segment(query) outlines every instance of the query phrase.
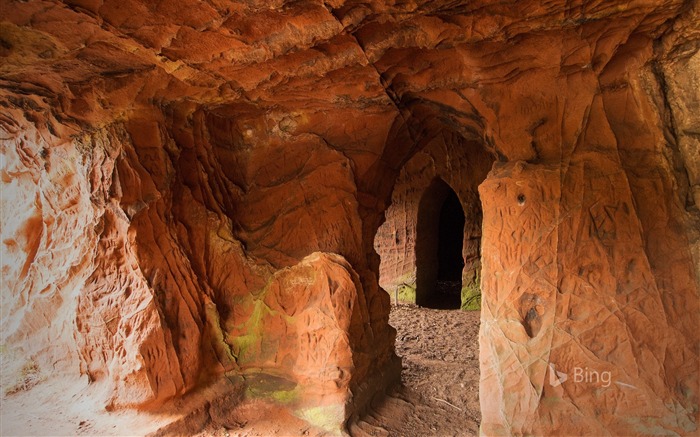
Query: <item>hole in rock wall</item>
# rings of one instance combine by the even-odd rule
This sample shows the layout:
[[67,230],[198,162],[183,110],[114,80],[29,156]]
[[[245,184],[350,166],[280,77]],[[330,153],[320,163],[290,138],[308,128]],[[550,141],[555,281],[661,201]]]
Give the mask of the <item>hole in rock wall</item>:
[[[395,435],[477,435],[478,424],[471,425],[468,418],[480,419],[479,388],[480,373],[479,364],[480,293],[478,286],[480,275],[481,210],[479,197],[474,189],[476,182],[465,177],[465,173],[448,174],[449,169],[440,169],[449,184],[434,172],[425,172],[420,160],[417,165],[408,167],[394,188],[391,205],[385,213],[386,220],[379,229],[375,241],[375,247],[381,256],[380,283],[396,302],[409,303],[392,306],[389,321],[396,330],[396,352],[402,359],[403,369],[402,386],[396,390],[409,406],[414,398],[429,386],[431,391],[429,401],[431,411],[441,411],[436,403],[442,403],[449,418],[442,416],[437,420],[445,425],[435,425],[421,418],[429,427],[421,429],[421,425],[406,428]],[[462,411],[460,418],[452,420],[453,408]],[[465,306],[465,302],[475,303],[475,307]],[[415,402],[411,409],[422,408]],[[377,415],[385,414],[390,410],[382,410]]]
[[392,301],[439,308],[460,308],[464,310],[479,310],[481,306],[481,248],[483,215],[479,187],[492,167],[495,157],[478,141],[469,141],[458,135],[444,135],[436,138],[421,151],[404,164],[394,184],[390,203],[384,213],[384,220],[375,233],[374,248],[380,257],[379,274],[379,285],[390,294]]
[[462,254],[463,231],[465,219],[463,210],[456,194],[451,189],[440,211],[440,216],[438,236],[438,275],[434,292],[428,304],[438,308],[459,308],[461,303],[460,295],[462,283],[462,272],[464,265]]
[[464,266],[464,260],[462,255],[464,234],[465,216],[459,198],[452,188],[440,178],[436,178],[425,192],[419,206],[416,241],[416,265],[417,271],[416,304],[426,307],[441,309],[458,309],[461,305],[462,273]]

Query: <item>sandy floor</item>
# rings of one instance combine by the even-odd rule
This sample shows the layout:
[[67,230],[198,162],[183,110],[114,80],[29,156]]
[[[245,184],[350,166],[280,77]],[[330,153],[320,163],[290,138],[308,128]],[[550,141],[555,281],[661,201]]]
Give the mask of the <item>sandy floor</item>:
[[478,393],[479,372],[478,357],[478,347],[479,311],[435,310],[403,305],[392,309],[390,322],[397,330],[397,352],[403,360],[402,386],[393,390],[386,399],[375,405],[371,413],[351,429],[352,435],[389,436],[463,436],[478,435],[480,416]]

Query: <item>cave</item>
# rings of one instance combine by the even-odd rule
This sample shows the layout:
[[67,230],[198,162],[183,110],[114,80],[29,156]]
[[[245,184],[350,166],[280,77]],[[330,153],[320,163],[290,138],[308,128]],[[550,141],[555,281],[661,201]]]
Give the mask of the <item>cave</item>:
[[374,241],[374,249],[380,257],[379,285],[390,294],[392,302],[415,304],[425,307],[448,309],[479,310],[481,305],[481,241],[483,214],[478,190],[493,165],[495,158],[480,141],[465,138],[462,134],[445,129],[429,141],[427,145],[404,164],[394,185],[390,203],[384,214],[384,221],[377,230]]
[[457,308],[461,306],[462,271],[464,264],[462,257],[462,246],[464,222],[464,213],[458,198],[454,191],[450,190],[440,210],[439,216],[438,247],[437,255],[438,261],[438,269],[436,289],[434,295],[437,299],[432,302],[436,307]]
[[[189,435],[239,429],[263,435],[423,434],[542,435],[697,435],[700,385],[700,136],[700,37],[699,0],[579,1],[510,1],[257,0],[154,2],[142,0],[0,1],[0,292],[1,435]],[[473,383],[454,384],[441,395],[411,394],[415,415],[392,392],[415,373],[403,367],[398,347],[429,336],[444,346],[441,357],[456,368],[474,362]],[[461,281],[459,311],[428,310],[438,281]],[[395,331],[389,320],[401,312],[409,318],[415,309],[436,314],[418,336]],[[471,321],[469,336],[480,344],[466,355],[451,352],[451,342],[468,335],[460,321],[451,335],[437,336],[448,316]],[[401,412],[393,425],[374,413],[381,406]],[[440,240],[454,243],[452,256],[441,257]],[[454,415],[468,391],[470,414]],[[456,221],[458,203],[465,218],[460,235]],[[422,424],[422,417],[446,418]]]
[[439,309],[456,309],[461,307],[462,272],[464,265],[462,254],[462,243],[464,236],[465,215],[456,193],[442,179],[435,179],[423,195],[419,206],[416,241],[416,262],[417,274],[416,303],[422,306]]

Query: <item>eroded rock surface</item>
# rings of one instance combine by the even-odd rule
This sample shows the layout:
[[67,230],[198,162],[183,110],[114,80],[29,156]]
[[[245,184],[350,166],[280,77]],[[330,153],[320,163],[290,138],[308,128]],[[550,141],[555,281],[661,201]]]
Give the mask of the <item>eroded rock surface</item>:
[[[439,136],[409,160],[404,166],[395,184],[390,205],[385,214],[385,222],[379,227],[375,240],[375,248],[381,258],[380,271],[380,284],[394,300],[423,304],[440,293],[435,288],[439,267],[437,242],[433,241],[439,236],[439,221],[446,194],[445,186],[455,190],[465,216],[465,223],[462,233],[462,258],[464,265],[461,275],[461,307],[478,310],[480,306],[481,240],[481,229],[482,215],[477,186],[485,179],[494,159],[478,142],[460,142],[461,136],[455,135],[447,137]],[[460,238],[459,234],[451,238]]]
[[[583,432],[622,434],[633,428],[646,435],[663,428],[686,434],[694,430],[695,401],[692,394],[699,378],[693,359],[695,346],[685,341],[692,332],[684,330],[685,308],[668,303],[670,297],[661,292],[664,282],[648,283],[644,278],[663,277],[665,269],[674,269],[679,289],[692,292],[694,285],[689,252],[652,266],[652,256],[646,256],[640,230],[640,222],[627,185],[615,180],[627,176],[600,169],[613,163],[572,163],[565,174],[561,168],[517,162],[496,167],[480,189],[484,207],[483,284],[484,290],[481,333],[481,396],[484,432],[490,434],[529,429],[568,434]],[[585,172],[601,171],[611,176],[589,182],[560,183],[569,178],[579,180]],[[507,387],[494,392],[503,378],[503,369],[510,369]],[[601,410],[597,402],[615,403],[615,409]],[[567,412],[558,420],[551,410]],[[597,417],[597,424],[588,423],[591,416]],[[505,424],[505,418],[518,419]],[[587,238],[571,238],[583,234]]]
[[[314,410],[305,418],[333,431],[397,375],[393,328],[388,327],[389,297],[378,285],[379,263],[373,241],[401,174],[414,176],[413,164],[432,155],[435,142],[448,137],[450,146],[470,145],[430,170],[445,175],[456,192],[473,192],[481,174],[460,175],[476,158],[499,161],[479,190],[484,216],[481,245],[483,303],[481,343],[483,433],[693,433],[698,415],[698,280],[700,260],[698,180],[698,1],[494,2],[257,1],[152,3],[139,0],[19,1],[0,1],[0,125],[2,148],[2,345],[42,372],[80,375],[90,381],[85,394],[102,407],[156,410],[224,375],[277,382],[262,395],[297,412],[324,399],[328,414]],[[547,385],[551,363],[565,373],[580,365],[611,372],[625,385],[601,390],[589,385]]]

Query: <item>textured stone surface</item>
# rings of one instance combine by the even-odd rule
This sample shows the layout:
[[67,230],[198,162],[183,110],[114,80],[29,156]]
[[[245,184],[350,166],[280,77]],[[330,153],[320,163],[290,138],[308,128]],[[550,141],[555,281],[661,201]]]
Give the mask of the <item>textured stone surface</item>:
[[[479,191],[484,214],[482,241],[484,309],[481,338],[483,430],[488,434],[694,432],[698,407],[698,280],[700,260],[697,147],[698,1],[493,2],[260,1],[152,3],[138,0],[2,2],[0,6],[0,138],[2,150],[2,346],[42,372],[79,376],[90,381],[84,394],[100,407],[156,410],[223,375],[272,374],[263,398],[299,385],[294,412],[323,398],[330,420],[318,422],[318,410],[303,416],[332,430],[395,375],[394,330],[387,325],[389,298],[378,286],[380,262],[372,244],[394,190],[418,162],[434,154],[442,137],[450,147],[464,147],[455,166],[429,168],[455,180],[479,154],[499,162]],[[549,361],[566,373],[578,365],[609,370],[626,385],[602,391],[569,382],[548,387]],[[448,181],[457,192],[471,192],[484,176]],[[301,353],[317,347],[315,333],[325,333],[318,355]],[[526,187],[524,210],[511,196]]]
[[[465,214],[462,254],[465,265],[462,274],[462,288],[467,299],[463,299],[462,305],[479,308],[478,302],[469,299],[478,299],[478,294],[468,294],[480,289],[481,208],[477,188],[491,167],[494,158],[478,143],[460,141],[461,136],[439,136],[404,165],[393,189],[391,204],[385,214],[386,221],[379,227],[375,240],[375,248],[381,259],[379,273],[381,287],[389,292],[391,298],[406,302],[425,301],[434,290],[422,290],[417,287],[417,248],[419,239],[434,236],[437,224],[430,229],[424,229],[426,235],[419,235],[419,217],[421,205],[423,217],[439,218],[443,198],[431,199],[437,195],[429,189],[436,178],[440,178],[456,191]],[[422,256],[422,268],[429,268],[426,264],[434,264],[437,253],[430,253]],[[424,280],[422,287],[430,286],[430,280]],[[437,205],[427,205],[433,200],[437,201]]]
[[[613,173],[602,169],[615,162],[573,162],[566,173],[558,166],[530,165],[520,162],[497,166],[479,189],[484,203],[483,294],[482,326],[480,336],[482,377],[481,382],[482,426],[486,435],[527,430],[537,433],[555,432],[567,435],[583,432],[597,434],[652,433],[668,430],[684,434],[695,430],[697,373],[695,344],[688,344],[687,337],[694,335],[675,319],[683,319],[687,308],[669,305],[661,283],[644,278],[662,277],[666,268],[675,270],[679,293],[692,293],[695,288],[688,252],[655,266],[655,257],[646,255],[640,231],[641,224],[623,172]],[[612,176],[583,182],[584,172],[604,172]],[[555,371],[569,375],[560,385]],[[688,301],[688,305],[696,312],[697,302]],[[669,238],[674,238],[674,230],[665,230]],[[601,409],[599,401],[613,408]],[[562,180],[574,179],[563,185]]]
[[[176,149],[165,121],[137,121],[112,126],[63,144],[53,137],[43,138],[29,127],[19,126],[3,144],[8,185],[3,193],[3,211],[8,214],[15,203],[26,214],[17,218],[6,216],[5,223],[20,223],[23,228],[4,230],[8,249],[3,275],[15,278],[3,292],[4,343],[20,348],[25,355],[49,360],[62,371],[84,373],[106,398],[102,400],[108,409],[126,406],[152,408],[224,372],[246,372],[249,367],[282,375],[314,392],[300,392],[298,404],[336,394],[340,424],[345,420],[351,378],[355,388],[372,373],[381,373],[371,365],[394,367],[391,353],[392,331],[367,329],[381,320],[388,298],[381,294],[369,302],[357,274],[340,255],[325,255],[313,265],[292,263],[293,269],[279,280],[270,264],[290,265],[290,257],[279,249],[269,255],[270,263],[256,263],[247,257],[232,232],[239,225],[241,235],[254,235],[254,220],[267,220],[265,239],[276,226],[285,238],[294,222],[281,211],[282,220],[271,222],[278,210],[264,209],[261,199],[270,199],[275,189],[286,198],[290,214],[310,218],[307,209],[294,207],[291,188],[285,192],[269,182],[265,197],[258,197],[254,214],[239,214],[241,224],[231,222],[213,196],[233,198],[241,191],[232,183],[216,188],[202,182],[210,170],[214,178],[219,165],[211,145],[199,143],[196,150]],[[337,162],[337,152],[320,152],[318,160],[308,167],[310,190],[300,192],[296,202],[306,202],[311,194],[327,213],[338,204],[337,225],[348,219],[347,208],[358,208],[354,195],[337,200],[336,187],[313,181],[324,177],[322,159],[330,161],[329,173],[341,184],[353,187],[346,161]],[[304,238],[286,240],[293,249],[302,251],[294,244],[321,245],[348,242],[328,232],[323,222],[307,221],[309,232],[317,224],[322,232],[316,240]],[[346,169],[347,179],[339,178],[338,169]],[[210,158],[216,167],[203,167]],[[337,230],[352,232],[352,225]],[[260,252],[269,254],[263,242]],[[387,345],[382,353],[376,345]],[[306,305],[298,299],[307,295]],[[303,169],[294,175],[303,178]]]

